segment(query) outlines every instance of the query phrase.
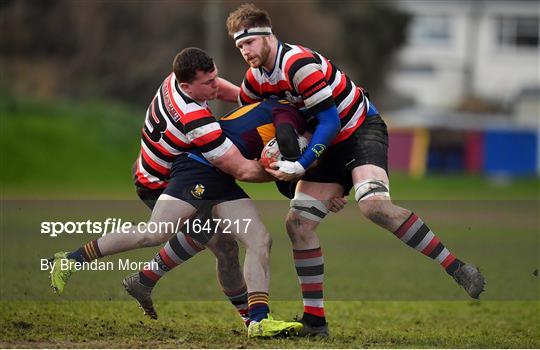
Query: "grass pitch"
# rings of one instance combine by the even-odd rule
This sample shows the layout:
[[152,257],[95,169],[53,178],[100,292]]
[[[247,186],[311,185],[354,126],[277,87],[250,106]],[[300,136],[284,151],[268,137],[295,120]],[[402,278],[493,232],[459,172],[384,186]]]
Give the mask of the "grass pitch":
[[[155,321],[144,318],[132,302],[24,302],[2,303],[1,321],[3,325],[0,329],[2,347],[30,347],[63,348],[67,347],[110,348],[126,347],[151,348],[359,348],[538,348],[540,344],[540,303],[534,302],[327,302],[327,308],[332,334],[330,338],[322,340],[313,340],[296,338],[259,340],[247,339],[240,320],[226,302],[158,302],[156,306],[160,314],[160,319]],[[299,302],[274,302],[274,315],[281,317],[292,317],[291,310],[302,310]]]
[[[39,269],[39,261],[57,251],[74,249],[96,236],[69,235],[53,238],[39,234],[39,223],[46,220],[102,219],[108,217],[120,217],[126,220],[140,221],[148,219],[148,211],[138,202],[118,202],[110,199],[135,199],[129,176],[130,165],[138,150],[137,135],[140,129],[143,111],[97,103],[75,105],[67,103],[16,102],[0,100],[0,111],[4,132],[0,142],[8,165],[0,174],[3,195],[0,240],[0,347],[53,348],[117,348],[121,347],[156,348],[350,348],[365,347],[385,348],[540,348],[540,283],[536,271],[540,266],[539,180],[535,178],[491,182],[479,177],[453,176],[431,176],[416,181],[400,174],[391,174],[393,199],[419,214],[456,256],[480,266],[488,281],[488,289],[480,302],[470,301],[462,290],[432,261],[400,243],[396,238],[361,218],[353,202],[339,215],[330,215],[318,230],[325,255],[325,283],[326,311],[333,336],[325,340],[288,339],[248,340],[234,309],[227,303],[216,284],[212,257],[206,251],[167,275],[155,290],[156,305],[160,318],[156,321],[145,318],[120,285],[120,279],[131,271],[81,272],[74,275],[61,298],[51,295],[46,272]],[[272,185],[246,185],[246,189],[254,198],[267,200],[256,202],[274,239],[272,254],[271,307],[276,318],[290,319],[302,311],[299,288],[283,223],[288,204],[280,198]],[[137,261],[149,261],[158,249],[149,248],[120,255]],[[52,198],[70,200],[52,202]]]
[[[324,340],[289,339],[249,340],[235,311],[224,299],[215,281],[213,258],[205,251],[162,278],[155,290],[156,305],[160,318],[156,321],[145,318],[131,299],[125,295],[119,281],[131,271],[81,272],[75,273],[61,298],[54,296],[48,286],[47,271],[39,271],[39,259],[51,255],[54,251],[74,249],[83,243],[86,236],[50,237],[32,233],[48,211],[61,212],[68,217],[75,217],[77,202],[69,202],[73,211],[66,211],[64,206],[56,207],[49,202],[32,203],[36,216],[17,217],[26,202],[8,202],[2,234],[2,286],[0,347],[107,347],[254,348],[355,348],[359,347],[438,348],[536,348],[540,346],[540,310],[538,277],[532,272],[539,266],[537,221],[534,215],[539,207],[530,201],[496,202],[414,202],[409,205],[422,214],[446,245],[461,258],[479,265],[488,279],[488,288],[480,302],[470,301],[463,290],[432,261],[404,245],[390,234],[361,219],[351,205],[339,215],[331,216],[319,231],[325,255],[325,280],[326,310],[332,333],[331,338]],[[302,306],[288,242],[282,226],[282,214],[286,212],[287,202],[257,202],[274,240],[272,253],[271,308],[276,318],[290,319],[301,312]],[[157,249],[149,248],[120,255],[135,261],[149,261]],[[99,209],[111,213],[103,203]],[[84,205],[79,210],[89,215]]]

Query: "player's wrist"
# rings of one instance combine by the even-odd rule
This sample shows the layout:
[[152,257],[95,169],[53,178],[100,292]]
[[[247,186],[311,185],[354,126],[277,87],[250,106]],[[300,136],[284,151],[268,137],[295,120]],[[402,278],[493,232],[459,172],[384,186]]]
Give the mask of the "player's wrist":
[[310,151],[308,150],[303,154],[301,158],[296,161],[303,169],[308,169],[309,167],[316,159],[317,158],[312,155],[311,157],[308,157]]
[[296,168],[298,172],[296,173],[304,173],[306,169],[299,161],[295,161],[294,164],[295,164],[295,168]]
[[302,175],[305,173],[305,169],[301,164],[299,161],[292,162],[288,161],[280,161],[282,162],[278,162],[280,167],[279,170],[285,173],[298,175]]

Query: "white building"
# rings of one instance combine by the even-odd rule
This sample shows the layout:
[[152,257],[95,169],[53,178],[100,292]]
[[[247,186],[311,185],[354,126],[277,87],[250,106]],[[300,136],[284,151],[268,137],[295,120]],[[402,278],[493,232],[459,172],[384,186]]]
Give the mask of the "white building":
[[422,1],[402,0],[396,1],[397,5],[412,16],[409,28],[408,40],[398,55],[398,61],[395,69],[390,76],[389,85],[402,95],[412,98],[418,108],[452,109],[458,107],[465,99],[474,96],[512,111],[518,119],[524,118],[531,122],[531,118],[539,119],[540,64],[539,31],[540,0],[519,1],[485,0],[426,0]]

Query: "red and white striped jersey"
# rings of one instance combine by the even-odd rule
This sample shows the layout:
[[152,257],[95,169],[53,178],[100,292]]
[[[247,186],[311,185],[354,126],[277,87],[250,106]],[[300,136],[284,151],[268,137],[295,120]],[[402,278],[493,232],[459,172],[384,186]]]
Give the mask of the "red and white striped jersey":
[[174,72],[165,79],[152,101],[147,111],[141,138],[141,150],[137,161],[136,176],[136,185],[147,188],[156,189],[166,187],[174,157],[196,147],[208,161],[212,161],[227,152],[232,145],[231,141],[225,137],[219,124],[213,116],[207,104],[201,104],[195,101],[182,91],[176,81]]
[[362,124],[366,115],[368,102],[362,88],[357,87],[348,77],[329,60],[318,53],[302,46],[279,43],[276,61],[273,71],[269,74],[261,68],[250,68],[247,72],[241,87],[239,101],[242,105],[252,103],[267,98],[276,97],[280,99],[285,99],[292,103],[305,114],[313,115],[334,105],[336,106],[341,122],[341,129],[332,144],[345,140]]

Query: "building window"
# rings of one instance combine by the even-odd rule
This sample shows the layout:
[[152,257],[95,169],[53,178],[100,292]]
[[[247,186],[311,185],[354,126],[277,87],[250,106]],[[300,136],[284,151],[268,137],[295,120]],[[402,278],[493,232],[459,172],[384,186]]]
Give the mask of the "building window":
[[415,16],[409,28],[409,39],[412,44],[429,44],[444,45],[449,43],[451,36],[450,37],[451,27],[451,21],[448,15],[427,15],[425,16]]
[[507,48],[537,48],[539,45],[539,21],[538,17],[499,17],[497,20],[498,44],[500,47]]

